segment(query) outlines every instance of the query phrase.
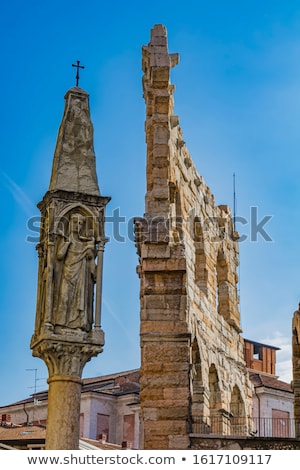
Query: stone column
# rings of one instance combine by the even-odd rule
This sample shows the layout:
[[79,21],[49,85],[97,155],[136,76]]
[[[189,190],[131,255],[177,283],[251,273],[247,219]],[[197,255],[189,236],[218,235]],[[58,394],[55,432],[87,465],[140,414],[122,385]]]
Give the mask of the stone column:
[[[80,431],[78,417],[80,414],[80,403],[82,380],[78,377],[58,375],[51,377],[48,381],[49,385],[48,400],[48,417],[46,435],[46,449],[77,449],[79,440]],[[64,434],[64,440],[61,439],[61,434]],[[63,396],[64,400],[59,399]],[[59,428],[60,432],[56,432]]]
[[90,119],[88,94],[79,87],[74,87],[65,94],[66,101],[64,113],[59,132],[54,156],[49,190],[38,205],[41,212],[41,226],[40,241],[37,247],[39,256],[37,299],[35,330],[31,342],[32,355],[40,358],[46,363],[49,374],[48,382],[49,386],[46,438],[46,449],[75,450],[79,448],[80,406],[83,366],[93,357],[102,352],[104,341],[104,334],[101,328],[102,271],[104,245],[107,240],[104,233],[105,206],[111,198],[101,196],[96,173],[95,158],[93,147],[93,127]]
[[[170,182],[170,165],[171,151],[170,146],[171,118],[173,106],[173,87],[170,83],[170,69],[178,63],[178,54],[168,54],[166,31],[162,25],[155,25],[151,32],[151,39],[149,45],[143,47],[143,85],[146,104],[147,178],[146,211],[144,219],[136,219],[135,230],[140,265],[138,271],[140,279],[141,319],[140,331],[141,345],[141,387],[140,398],[144,432],[143,441],[145,449],[186,449],[189,445],[189,401],[190,337],[186,321],[186,264],[183,247],[174,221],[179,220],[179,213],[173,214],[170,206],[175,206],[175,189]],[[180,205],[177,200],[177,212]]]

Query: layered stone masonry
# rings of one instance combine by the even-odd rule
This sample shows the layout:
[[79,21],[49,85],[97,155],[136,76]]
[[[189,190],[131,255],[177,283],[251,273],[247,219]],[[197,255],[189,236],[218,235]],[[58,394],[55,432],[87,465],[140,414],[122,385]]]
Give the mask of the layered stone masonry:
[[136,220],[135,229],[139,260],[138,270],[141,286],[141,404],[145,433],[144,438],[145,448],[189,448],[189,433],[193,431],[194,424],[200,421],[211,427],[217,416],[219,424],[218,432],[229,434],[232,415],[243,416],[243,428],[241,432],[245,434],[251,430],[251,387],[244,363],[237,290],[238,235],[234,230],[230,208],[224,205],[218,207],[210,190],[196,169],[183,139],[178,117],[174,113],[173,86],[170,82],[170,69],[179,62],[178,54],[168,54],[166,29],[161,25],[155,25],[151,32],[151,42],[143,48],[143,86],[146,105],[147,181],[146,204],[144,217]]

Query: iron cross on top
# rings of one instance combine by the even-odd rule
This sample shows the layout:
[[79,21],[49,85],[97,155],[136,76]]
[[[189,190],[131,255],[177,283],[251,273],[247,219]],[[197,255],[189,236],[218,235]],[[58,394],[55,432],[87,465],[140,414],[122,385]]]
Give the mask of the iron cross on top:
[[84,69],[84,66],[80,65],[80,61],[78,60],[77,59],[77,64],[72,64],[72,66],[77,68],[76,75],[76,87],[78,87],[79,77],[79,69]]

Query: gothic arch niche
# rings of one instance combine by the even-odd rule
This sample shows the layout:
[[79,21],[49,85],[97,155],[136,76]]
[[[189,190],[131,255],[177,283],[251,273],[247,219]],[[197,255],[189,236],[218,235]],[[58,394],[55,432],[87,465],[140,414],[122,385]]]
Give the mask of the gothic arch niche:
[[203,229],[201,221],[199,217],[195,217],[193,231],[194,235],[195,257],[195,283],[199,288],[201,293],[203,293],[206,297],[208,294],[208,273],[207,256],[205,253],[205,246]]
[[231,395],[230,410],[231,417],[230,428],[230,435],[247,435],[246,417],[244,400],[243,401],[239,387],[236,384],[233,388]]
[[191,369],[190,374],[191,396],[191,412],[192,432],[196,432],[205,433],[207,425],[207,419],[209,415],[209,403],[207,394],[203,385],[203,377],[202,370],[200,353],[198,343],[196,337],[192,343],[191,350]]
[[73,215],[74,216],[80,217],[84,218],[84,236],[96,239],[102,234],[100,234],[99,223],[98,217],[94,214],[86,207],[80,204],[72,204],[60,213],[55,222],[54,228],[56,235],[61,235],[65,237],[69,236],[70,228],[70,221]]

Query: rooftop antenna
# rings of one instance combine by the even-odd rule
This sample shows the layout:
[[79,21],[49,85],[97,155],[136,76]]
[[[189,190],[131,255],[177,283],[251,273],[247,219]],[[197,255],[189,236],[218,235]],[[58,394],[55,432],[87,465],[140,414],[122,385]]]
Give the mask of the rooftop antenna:
[[[34,406],[32,412],[32,420],[34,423],[35,417],[36,408],[41,402],[36,398],[37,386],[37,382],[40,380],[46,380],[37,378],[37,374],[38,370],[37,368],[29,368],[31,369],[26,369],[26,371],[33,371],[34,373],[34,386],[28,388],[32,388],[34,389],[33,402]],[[27,423],[29,423],[29,417],[28,413],[25,409],[25,402],[24,405],[24,410],[27,416]]]
[[34,387],[30,387],[30,388],[34,388],[34,393],[36,393],[37,385],[37,368],[33,368],[29,369],[26,369],[26,371],[34,371]]
[[[28,387],[29,388],[34,389],[34,394],[38,393],[37,392],[38,384],[37,386],[38,381],[45,380],[45,378],[38,378],[37,375],[38,369],[36,368],[32,368],[30,369],[26,369],[26,371],[33,371],[34,373],[34,386]],[[41,387],[40,385],[39,387]]]

